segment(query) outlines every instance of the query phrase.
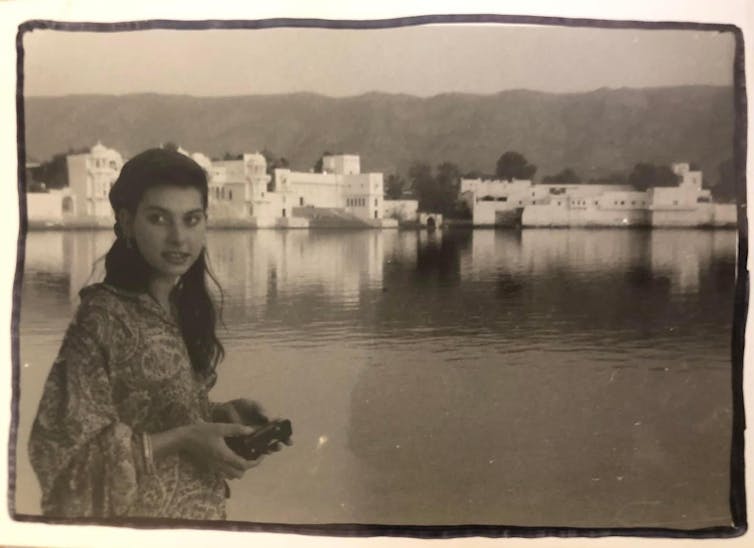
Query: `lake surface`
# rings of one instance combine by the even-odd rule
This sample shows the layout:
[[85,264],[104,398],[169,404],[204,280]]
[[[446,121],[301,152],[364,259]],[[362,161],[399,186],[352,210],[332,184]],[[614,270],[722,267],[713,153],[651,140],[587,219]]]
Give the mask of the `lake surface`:
[[[295,444],[270,457],[233,484],[228,516],[235,520],[294,523],[477,524],[545,526],[693,528],[729,524],[729,467],[732,411],[730,350],[736,253],[736,232],[680,230],[582,230],[310,231],[210,231],[208,238],[214,269],[225,290],[223,341],[228,352],[212,395],[217,401],[245,395],[261,402],[270,415],[292,419]],[[112,240],[110,231],[33,232],[28,235],[21,315],[21,390],[18,459],[17,512],[39,513],[39,487],[27,461],[26,444],[43,383],[75,307],[77,293]]]

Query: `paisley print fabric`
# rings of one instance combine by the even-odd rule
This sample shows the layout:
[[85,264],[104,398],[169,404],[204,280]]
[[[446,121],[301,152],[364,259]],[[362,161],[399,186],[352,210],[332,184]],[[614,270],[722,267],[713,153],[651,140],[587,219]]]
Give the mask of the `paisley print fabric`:
[[95,284],[81,290],[81,303],[63,341],[59,354],[50,371],[32,430],[29,446],[30,459],[42,487],[42,510],[45,515],[68,517],[127,517],[138,516],[195,519],[225,519],[225,484],[222,477],[181,453],[156,460],[154,469],[150,474],[143,459],[142,433],[157,433],[183,425],[211,419],[211,408],[207,393],[214,380],[202,378],[193,370],[178,327],[167,312],[147,294],[130,293],[104,284]]

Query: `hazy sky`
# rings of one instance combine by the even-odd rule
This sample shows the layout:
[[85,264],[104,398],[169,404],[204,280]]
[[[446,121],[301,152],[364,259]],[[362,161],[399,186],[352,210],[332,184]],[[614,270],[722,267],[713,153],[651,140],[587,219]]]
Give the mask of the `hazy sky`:
[[282,93],[306,91],[335,96],[347,96],[376,91],[427,96],[445,92],[494,93],[506,89],[523,88],[557,92],[583,91],[604,87],[635,87],[698,84],[728,85],[732,84],[733,36],[706,31],[628,30],[452,24],[377,30],[283,29],[250,30],[159,30],[106,33],[87,33],[39,30],[24,35],[26,95],[61,95],[75,93],[110,93],[155,92],[205,96]]

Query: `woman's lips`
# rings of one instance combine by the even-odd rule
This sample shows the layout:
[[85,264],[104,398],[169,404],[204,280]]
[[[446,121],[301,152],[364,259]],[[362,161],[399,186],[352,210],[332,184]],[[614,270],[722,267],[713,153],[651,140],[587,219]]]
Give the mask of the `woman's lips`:
[[190,257],[190,253],[174,252],[164,252],[160,255],[168,262],[175,265],[182,265],[186,263]]

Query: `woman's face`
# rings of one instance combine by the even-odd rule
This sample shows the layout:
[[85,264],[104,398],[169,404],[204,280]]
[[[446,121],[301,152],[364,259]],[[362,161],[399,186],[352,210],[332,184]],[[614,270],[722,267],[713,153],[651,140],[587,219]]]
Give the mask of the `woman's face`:
[[206,239],[206,219],[200,191],[194,188],[170,186],[156,186],[145,192],[133,216],[127,211],[123,211],[121,221],[126,236],[130,238],[148,264],[152,267],[154,276],[176,279],[187,271],[199,257],[205,245]]

